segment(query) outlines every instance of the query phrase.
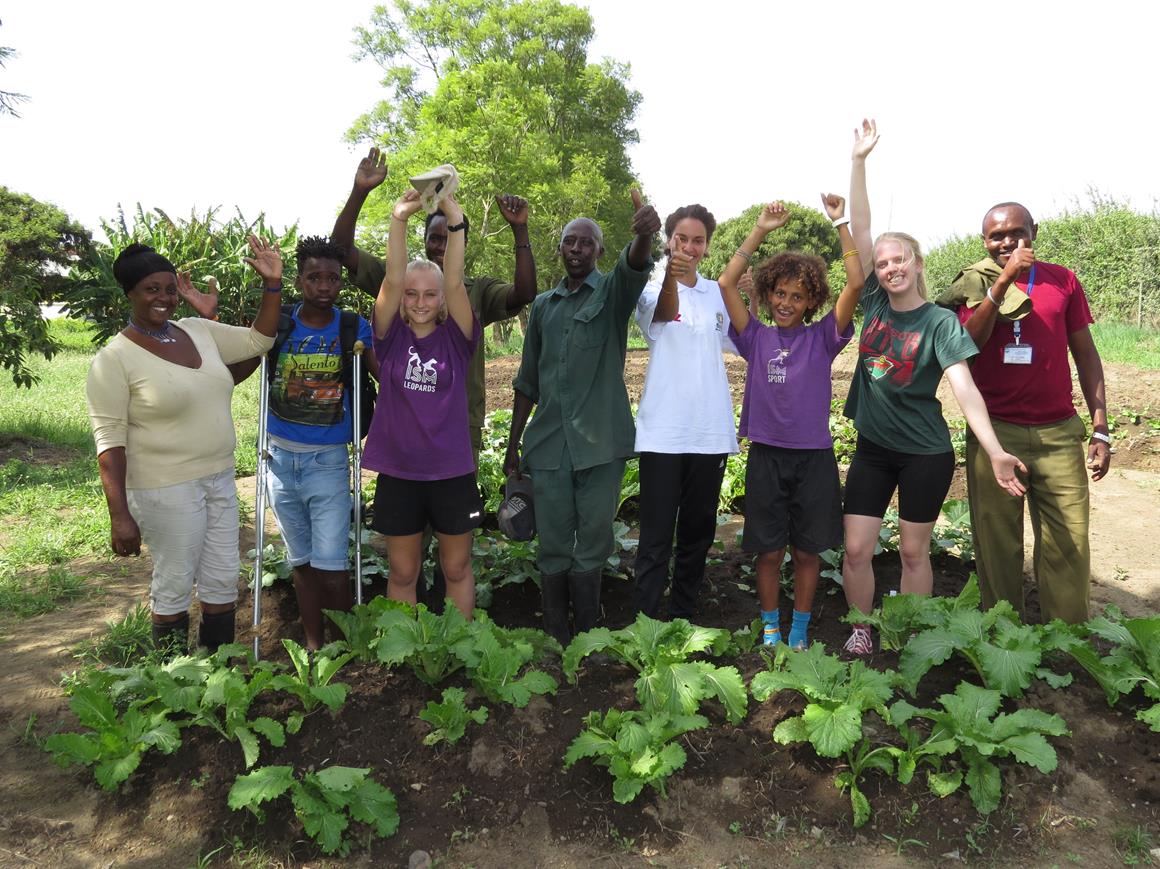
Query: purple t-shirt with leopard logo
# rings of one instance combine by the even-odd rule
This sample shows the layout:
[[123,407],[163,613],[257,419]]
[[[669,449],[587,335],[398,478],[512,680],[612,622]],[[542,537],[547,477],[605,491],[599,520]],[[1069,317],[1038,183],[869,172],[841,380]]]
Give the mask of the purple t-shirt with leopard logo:
[[470,341],[450,318],[424,338],[418,338],[401,316],[394,317],[383,338],[374,337],[373,349],[380,366],[379,395],[362,457],[363,468],[408,480],[444,480],[476,472],[469,431],[466,385],[469,365],[481,337],[481,323],[473,316],[473,335]]

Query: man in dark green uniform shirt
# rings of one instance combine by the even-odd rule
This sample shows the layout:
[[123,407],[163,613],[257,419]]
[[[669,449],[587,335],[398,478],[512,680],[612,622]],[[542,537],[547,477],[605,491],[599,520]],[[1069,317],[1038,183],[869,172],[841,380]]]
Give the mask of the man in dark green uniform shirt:
[[[569,642],[569,604],[577,634],[595,626],[599,618],[601,569],[613,547],[613,525],[625,460],[633,454],[635,431],[623,377],[628,324],[652,268],[650,246],[662,223],[652,206],[644,205],[634,189],[633,241],[621,254],[614,269],[605,275],[595,269],[604,248],[601,228],[589,218],[576,218],[565,227],[559,247],[566,275],[554,289],[536,298],[530,313],[521,366],[514,382],[515,394],[512,428],[503,470],[510,475],[519,465],[519,443],[523,437],[523,465],[532,475],[545,629],[562,643]],[[533,405],[539,405],[531,424],[527,424]]]

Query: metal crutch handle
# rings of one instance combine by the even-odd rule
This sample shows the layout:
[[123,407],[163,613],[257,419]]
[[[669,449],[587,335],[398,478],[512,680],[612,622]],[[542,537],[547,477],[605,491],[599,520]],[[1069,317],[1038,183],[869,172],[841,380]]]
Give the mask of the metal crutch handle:
[[352,523],[354,530],[354,576],[356,605],[362,605],[363,595],[361,564],[362,510],[361,481],[361,425],[362,419],[361,390],[362,354],[365,348],[365,343],[358,339],[353,346],[351,402],[352,412],[352,490],[353,494],[352,513]]
[[267,421],[269,396],[268,357],[264,354],[261,358],[259,373],[259,412],[257,446],[257,465],[255,481],[255,548],[253,602],[253,652],[255,659],[260,659],[260,637],[259,630],[262,614],[262,604],[264,545],[264,518],[266,503],[266,480],[269,459]]

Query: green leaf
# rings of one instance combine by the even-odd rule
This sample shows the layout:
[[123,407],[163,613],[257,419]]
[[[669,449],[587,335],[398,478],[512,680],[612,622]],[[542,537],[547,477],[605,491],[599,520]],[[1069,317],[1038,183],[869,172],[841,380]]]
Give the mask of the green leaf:
[[564,651],[562,658],[562,664],[564,675],[570,684],[575,683],[580,661],[591,654],[608,648],[614,644],[614,639],[610,630],[601,626],[575,636]]
[[609,753],[616,748],[616,743],[606,735],[588,730],[584,730],[573,740],[566,752],[565,756],[564,769],[569,768],[579,760],[585,758],[602,756]]
[[973,757],[967,760],[968,767],[965,778],[970,794],[972,802],[979,813],[985,815],[993,811],[998,807],[1001,795],[1001,782],[999,769],[993,762],[981,757]]
[[802,717],[809,735],[809,740],[819,755],[825,757],[838,757],[854,746],[861,734],[861,713],[857,708],[843,704],[831,710],[816,704],[809,704],[803,712]]
[[945,772],[928,772],[927,780],[930,791],[940,798],[944,798],[957,790],[962,783],[963,777],[961,771],[956,770]]
[[341,766],[331,766],[320,771],[315,774],[320,784],[328,790],[343,792],[351,790],[365,780],[370,771],[370,768],[353,768]]
[[1136,715],[1137,719],[1147,724],[1153,732],[1160,732],[1160,702],[1148,708],[1138,711]]
[[74,689],[69,706],[81,723],[98,732],[117,728],[118,724],[116,712],[108,697],[86,685],[79,685]]
[[691,714],[696,711],[702,698],[707,695],[699,665],[693,661],[692,662],[660,663],[653,669],[645,670],[635,684],[638,700],[647,713],[666,712],[672,714]]
[[748,695],[742,678],[735,666],[719,667],[703,662],[697,665],[708,696],[716,697],[725,708],[727,717],[730,723],[739,724],[747,714],[747,705]]
[[904,752],[898,756],[897,779],[901,785],[909,784],[912,779],[916,769],[916,760],[912,754]]
[[1059,674],[1049,669],[1040,667],[1036,671],[1034,676],[1045,681],[1052,689],[1060,689],[1071,685],[1074,677],[1072,673]]
[[344,705],[349,688],[349,686],[340,682],[328,685],[312,685],[309,690],[310,695],[320,702],[333,712],[338,710]]
[[350,814],[354,819],[372,826],[379,837],[390,837],[396,833],[400,823],[395,796],[391,790],[368,778],[357,785],[348,796],[348,806]]
[[259,756],[259,746],[256,735],[245,726],[238,726],[234,732],[234,736],[242,748],[245,766],[249,770],[256,762]]
[[920,633],[908,643],[902,652],[899,662],[899,670],[908,693],[914,694],[921,679],[930,669],[947,661],[963,641],[946,628],[931,628]]
[[94,770],[94,775],[100,786],[106,790],[115,790],[118,785],[129,777],[139,765],[143,754],[140,750],[134,750],[120,757],[114,757],[97,764]]
[[330,811],[314,813],[300,808],[304,803],[302,791],[295,791],[292,798],[298,815],[303,824],[306,833],[314,839],[324,853],[329,854],[341,853],[345,854],[348,849],[343,840],[343,834],[349,824],[346,815],[340,812]]
[[228,805],[233,810],[244,808],[256,809],[261,803],[279,797],[295,784],[292,766],[267,766],[258,769],[251,773],[238,776],[228,794]]
[[59,733],[49,736],[44,742],[45,750],[52,753],[56,761],[62,766],[72,763],[91,765],[100,757],[101,747],[95,738],[89,734],[71,733]]
[[640,793],[645,783],[642,779],[623,776],[614,778],[613,784],[613,795],[615,801],[622,804],[626,804],[632,802]]
[[869,820],[871,809],[868,799],[856,785],[851,784],[850,789],[850,798],[853,814],[853,826],[857,828],[861,827]]
[[295,735],[299,732],[304,720],[304,714],[299,711],[295,711],[288,714],[286,725],[286,732],[291,735]]
[[774,728],[773,737],[778,744],[789,744],[801,742],[806,742],[810,740],[810,731],[802,716],[794,716],[783,720]]
[[265,716],[261,716],[251,721],[250,724],[251,729],[265,737],[270,744],[275,747],[283,747],[285,744],[285,732],[281,723]]
[[175,723],[165,720],[168,711],[155,714],[148,728],[141,733],[137,741],[142,745],[154,747],[164,754],[171,754],[179,747],[181,742],[179,730]]
[[1057,756],[1055,750],[1040,733],[1025,733],[1011,737],[1003,742],[1003,747],[1010,751],[1016,760],[1034,767],[1044,774],[1054,771],[1057,766]]

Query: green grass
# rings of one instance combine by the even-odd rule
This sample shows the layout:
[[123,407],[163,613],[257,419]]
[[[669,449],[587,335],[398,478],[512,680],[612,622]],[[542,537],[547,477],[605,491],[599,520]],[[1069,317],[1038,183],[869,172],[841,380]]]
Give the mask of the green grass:
[[1112,363],[1130,365],[1143,369],[1160,370],[1160,331],[1117,322],[1096,322],[1091,328],[1094,341],[1103,361]]
[[0,614],[9,614],[24,618],[51,611],[63,603],[84,597],[90,593],[86,578],[74,574],[63,567],[57,566],[44,571],[20,577],[0,575]]
[[143,602],[122,619],[107,621],[105,632],[85,642],[75,650],[75,656],[83,665],[125,667],[142,660],[155,652],[152,641],[152,629],[150,608]]

